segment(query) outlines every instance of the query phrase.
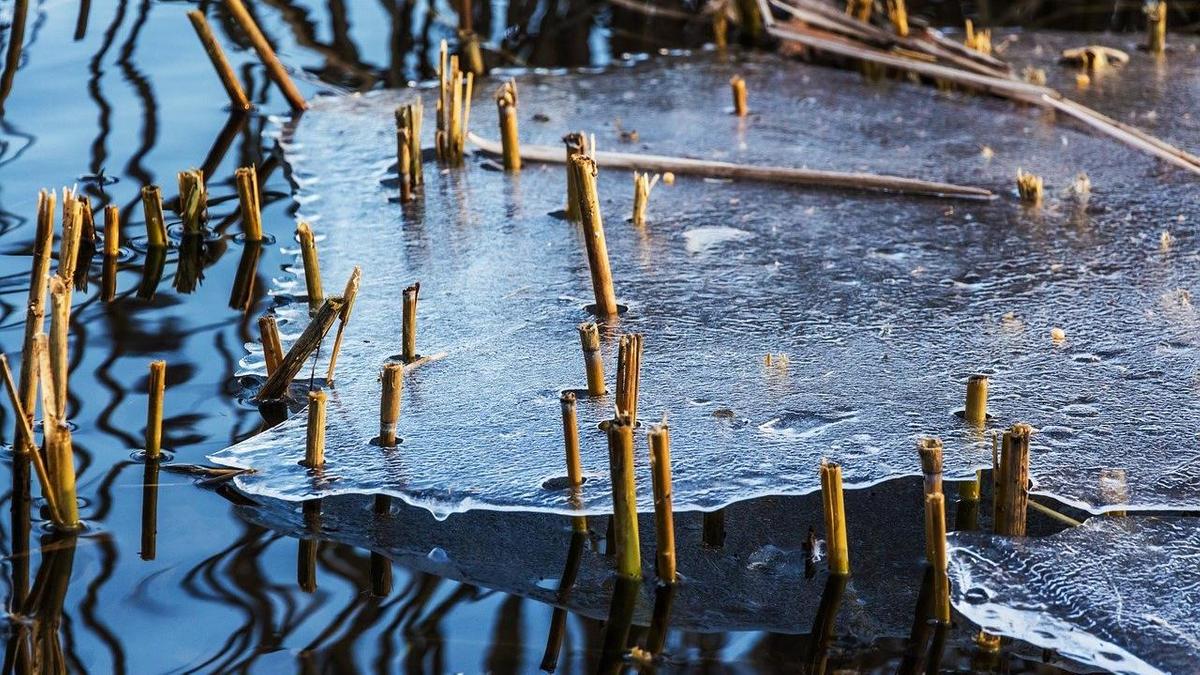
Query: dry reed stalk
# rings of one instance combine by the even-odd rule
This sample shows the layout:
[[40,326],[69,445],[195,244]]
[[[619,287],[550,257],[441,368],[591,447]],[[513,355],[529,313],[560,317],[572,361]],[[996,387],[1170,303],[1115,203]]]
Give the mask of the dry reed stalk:
[[294,111],[303,111],[309,106],[292,81],[267,40],[258,27],[255,21],[240,0],[224,0],[226,7],[254,48],[265,68],[268,76],[279,88]]
[[886,0],[886,7],[889,19],[895,30],[896,35],[900,37],[908,37],[909,33],[909,26],[906,5],[906,0]]
[[381,376],[382,388],[382,393],[380,401],[380,421],[379,442],[382,447],[394,447],[397,443],[397,426],[400,413],[403,388],[403,364],[390,363],[385,365]]
[[663,423],[651,427],[648,434],[654,499],[656,542],[656,568],[659,579],[664,583],[673,584],[677,580],[675,542],[672,503],[672,490],[669,428],[664,417]]
[[728,18],[723,10],[718,9],[712,13],[712,30],[715,47],[721,51],[726,50],[728,43]]
[[618,307],[613,287],[611,271],[601,215],[596,181],[597,171],[596,164],[590,157],[583,155],[573,155],[571,167],[579,193],[577,203],[583,230],[595,300],[595,314],[603,320],[617,315]]
[[198,10],[188,12],[188,17],[228,96],[233,110],[244,112],[252,109],[252,105],[218,41],[216,39],[203,13]]
[[[407,130],[408,150],[408,159],[409,165],[407,169],[409,176],[410,184],[413,189],[423,184],[423,167],[421,153],[421,132],[423,117],[423,101],[419,98],[415,103],[399,106],[395,109],[396,128]],[[402,166],[398,166],[399,171],[402,175],[406,169]],[[398,161],[403,148],[398,147]]]
[[83,206],[72,191],[64,190],[62,213],[62,236],[60,242],[57,275],[70,288],[74,279],[79,256],[81,241],[85,227]]
[[[564,446],[568,480],[570,492],[570,501],[577,506],[580,500],[582,484],[584,482],[580,452],[580,443],[575,395],[571,392],[563,392],[560,397],[564,438]],[[572,516],[573,531],[587,533],[587,518],[583,516]]]
[[745,80],[739,75],[734,75],[730,81],[733,104],[733,112],[739,117],[744,117],[748,114],[747,91]]
[[[39,192],[35,237],[33,247],[29,290],[19,382],[19,399],[27,416],[27,422],[32,426],[37,400],[38,365],[36,359],[36,336],[42,333],[44,325],[45,298],[49,281],[49,268],[54,236],[55,195],[53,191],[43,190]],[[22,449],[26,451],[36,449],[31,445]]]
[[630,423],[636,426],[639,388],[640,380],[640,366],[643,349],[643,336],[639,334],[629,334],[621,337],[618,350],[618,364],[616,390],[616,406],[619,416],[626,416],[630,419]]
[[474,74],[469,72],[464,74],[459,68],[458,57],[449,55],[446,41],[442,39],[439,51],[439,99],[437,105],[437,119],[436,150],[439,160],[457,167],[463,163],[465,143],[469,121]]
[[361,281],[361,269],[355,265],[342,294],[343,307],[339,316],[339,324],[333,347],[330,353],[330,358],[326,374],[327,386],[333,382],[337,362],[346,328],[351,316]]
[[1024,536],[1026,529],[1026,517],[1028,505],[1029,461],[1029,444],[1032,428],[1027,424],[1016,424],[1003,434],[998,464],[994,468],[995,477],[994,496],[994,531],[998,534],[1010,536]]
[[235,180],[238,197],[244,236],[247,242],[257,242],[263,239],[260,197],[256,167],[252,164],[235,170]]
[[114,258],[119,254],[120,246],[120,212],[118,207],[114,204],[110,204],[105,207],[104,214],[105,231],[104,240],[104,253],[105,257]]
[[973,375],[968,378],[964,414],[964,419],[973,426],[978,427],[985,426],[987,418],[988,376],[984,375]]
[[[893,176],[855,172],[845,172],[765,166],[756,166],[669,156],[603,151],[592,152],[597,164],[605,167],[663,173],[663,181],[669,184],[668,177],[677,174],[729,179],[774,182],[785,184],[909,194],[941,198],[957,198],[975,200],[990,200],[995,198],[994,193],[982,188]],[[550,146],[524,144],[521,148],[522,159],[526,162],[560,163],[564,161],[562,152]],[[501,144],[471,133],[468,138],[486,153],[498,156],[503,152]],[[573,213],[571,204],[579,204],[577,198],[569,202],[566,218],[578,221],[578,213]],[[568,199],[572,194],[574,177],[568,169]]]
[[44,333],[39,333],[35,339],[35,346],[43,408],[43,438],[46,449],[46,473],[53,490],[61,519],[60,526],[67,530],[79,529],[80,525],[76,495],[76,477],[70,428],[57,413],[59,406],[56,400],[50,363],[48,341]]
[[845,13],[861,22],[870,22],[873,10],[873,0],[847,0]]
[[842,474],[840,465],[822,460],[820,469],[827,547],[830,574],[847,576],[850,572],[847,533],[842,485]]
[[982,29],[976,30],[972,20],[968,19],[965,22],[965,33],[964,46],[969,49],[980,53],[990,55],[993,51],[990,29]]
[[49,339],[49,355],[51,367],[52,382],[58,407],[54,412],[57,417],[64,418],[68,392],[69,363],[68,344],[72,294],[71,287],[56,275],[51,280],[50,284],[51,306],[52,305]]
[[147,416],[147,423],[145,441],[147,459],[154,460],[160,458],[162,446],[162,434],[166,373],[166,363],[162,360],[157,360],[150,363],[149,368]]
[[54,489],[41,454],[37,449],[34,439],[30,419],[22,404],[6,355],[0,352],[0,373],[3,377],[6,392],[13,407],[17,430],[15,447],[18,453],[27,454],[33,465],[52,520],[56,525],[64,525],[58,508]]
[[305,276],[305,282],[310,312],[316,311],[324,301],[324,297],[321,280],[317,248],[314,235],[308,223],[300,222],[296,230],[301,250],[302,260]]
[[[924,478],[924,495],[943,494],[942,478],[943,448],[941,440],[936,438],[926,437],[918,441],[917,448]],[[929,560],[933,559],[932,540],[926,539],[926,555]]]
[[308,393],[308,409],[306,434],[305,458],[304,463],[308,468],[317,469],[325,464],[324,453],[326,426],[326,414],[327,394],[322,390],[315,390]]
[[1166,48],[1167,2],[1159,0],[1152,0],[1144,5],[1144,9],[1147,19],[1147,27],[1148,35],[1146,48],[1150,53],[1159,54],[1164,52]]
[[981,496],[981,471],[976,471],[975,479],[962,482],[958,484],[958,493],[961,500],[976,502],[980,500]]
[[[579,200],[579,194],[577,182],[572,166],[571,158],[577,154],[590,155],[593,148],[590,148],[587,136],[582,132],[572,132],[563,137],[566,152],[565,158],[567,181],[567,199],[565,216],[569,221],[580,221]],[[494,154],[503,154],[502,144],[488,151]],[[472,141],[479,145],[478,138],[472,135]]]
[[147,232],[148,246],[156,248],[165,248],[167,244],[167,231],[163,209],[161,191],[159,187],[155,185],[142,187],[141,196]]
[[277,370],[270,375],[254,399],[259,402],[277,399],[284,397],[293,379],[317,348],[340,314],[342,303],[341,298],[330,298],[325,300],[321,307],[313,316],[309,324],[281,361]]
[[578,329],[584,358],[587,381],[587,391],[589,396],[594,397],[603,396],[607,391],[605,381],[603,358],[600,349],[600,340],[599,329],[595,321],[579,324]]
[[930,554],[929,562],[933,570],[934,619],[938,622],[947,625],[950,621],[949,584],[947,569],[945,502],[944,496],[940,492],[925,494],[925,516],[927,548]]
[[499,87],[495,95],[498,110],[499,126],[503,150],[503,164],[506,171],[518,173],[521,169],[521,165],[518,130],[517,107],[518,97],[515,79],[510,79]]
[[406,363],[411,363],[418,358],[416,350],[417,308],[420,286],[418,282],[405,288],[402,297],[402,360]]
[[194,169],[178,173],[179,201],[179,210],[185,233],[190,234],[198,234],[203,232],[205,222],[207,218],[207,196],[204,177],[201,171]]
[[413,198],[413,190],[411,170],[411,141],[408,129],[401,127],[396,130],[398,155],[398,169],[400,189],[400,197],[401,203],[409,203]]
[[652,179],[648,173],[640,173],[634,170],[634,197],[632,215],[632,221],[635,226],[644,226],[646,222],[645,215],[651,191],[660,179],[660,174],[655,174]]
[[268,378],[278,369],[283,357],[283,353],[280,336],[276,319],[274,315],[263,315],[258,321],[261,341]]
[[1017,183],[1018,191],[1021,201],[1026,204],[1032,206],[1038,206],[1042,205],[1044,189],[1043,179],[1039,176],[1018,169],[1017,176]]
[[641,568],[636,499],[636,487],[634,475],[634,451],[633,428],[629,420],[619,416],[608,424],[607,431],[613,498],[613,520],[617,559],[617,571],[619,576],[631,579],[641,579]]

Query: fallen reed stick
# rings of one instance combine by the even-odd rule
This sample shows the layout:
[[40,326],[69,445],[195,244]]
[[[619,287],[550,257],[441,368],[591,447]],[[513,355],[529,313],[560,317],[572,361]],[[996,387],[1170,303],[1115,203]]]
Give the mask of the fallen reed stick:
[[586,248],[595,300],[595,315],[603,319],[618,315],[618,306],[613,288],[612,277],[599,202],[596,179],[597,169],[595,161],[591,157],[576,154],[572,157],[570,168],[574,176],[578,192],[577,200]]
[[281,361],[277,370],[270,375],[254,399],[259,402],[277,399],[284,397],[293,379],[320,344],[339,315],[342,304],[341,298],[330,298],[325,300],[301,335],[292,346]]
[[326,374],[327,387],[334,381],[335,370],[345,331],[353,309],[361,281],[361,269],[355,265],[342,294],[343,306],[338,319],[339,323],[333,346],[330,353],[330,358]]
[[264,315],[258,320],[258,324],[268,378],[275,373],[283,358],[283,353],[277,321],[274,315]]
[[636,499],[636,485],[634,475],[634,452],[633,427],[628,419],[619,416],[608,423],[607,434],[613,497],[613,525],[617,559],[618,576],[630,579],[641,579],[641,566]]
[[156,360],[149,364],[147,423],[145,439],[145,449],[146,457],[150,460],[157,460],[161,456],[163,419],[166,373],[166,362],[162,360]]
[[674,584],[677,579],[674,530],[672,506],[672,490],[669,427],[664,417],[663,423],[652,426],[648,434],[654,501],[656,544],[656,568],[659,579],[665,584]]
[[256,167],[252,164],[235,170],[235,180],[244,235],[246,242],[257,242],[263,240],[260,198]]
[[141,549],[139,553],[142,560],[149,561],[154,560],[156,556],[157,515],[160,462],[150,461],[144,464],[142,492],[141,535]]
[[939,493],[927,493],[925,497],[925,516],[927,547],[929,554],[929,563],[933,569],[934,619],[940,623],[947,625],[950,621],[949,585],[947,569],[946,532],[944,495]]
[[985,426],[987,418],[988,379],[987,375],[978,375],[969,376],[967,383],[966,398],[964,413],[964,418],[968,424],[977,427]]
[[1024,536],[1026,529],[1026,516],[1028,505],[1029,459],[1029,444],[1032,428],[1027,424],[1015,424],[1003,434],[998,464],[994,468],[994,531],[998,534],[1010,536]]
[[[36,336],[44,330],[45,298],[49,281],[49,267],[54,235],[55,195],[53,191],[41,190],[39,194],[35,236],[33,245],[29,292],[28,296],[19,383],[19,399],[27,416],[27,421],[31,426],[37,401],[37,383],[39,370],[36,358]],[[21,449],[26,451],[35,450],[35,446],[31,445]]]
[[57,413],[59,406],[56,400],[51,369],[47,336],[39,332],[35,340],[43,408],[43,438],[46,449],[46,467],[61,519],[61,527],[67,531],[79,529],[80,524],[76,494],[76,477],[70,428]]
[[308,410],[306,432],[305,458],[304,465],[312,469],[319,469],[325,464],[324,455],[327,393],[319,389],[308,392]]
[[161,191],[157,185],[149,185],[142,188],[141,195],[147,233],[147,240],[148,246],[156,248],[165,248],[167,244],[167,233],[163,209]]
[[412,362],[418,357],[416,349],[417,307],[420,288],[420,283],[418,282],[405,288],[402,295],[402,360],[406,363]]
[[390,363],[384,366],[381,377],[382,391],[380,402],[380,419],[379,444],[383,447],[395,447],[397,443],[397,426],[401,408],[401,401],[403,389],[403,364]]
[[29,416],[23,406],[6,355],[0,352],[0,372],[3,378],[6,392],[13,407],[17,430],[15,447],[18,453],[26,454],[33,465],[52,521],[58,525],[64,525],[58,508],[55,492],[40,451],[38,451],[34,438]]
[[[844,172],[765,166],[756,166],[669,156],[603,151],[595,151],[592,155],[597,165],[604,167],[738,180],[748,180],[810,186],[886,192],[945,198],[957,198],[979,200],[991,200],[996,196],[987,189],[931,181],[858,172]],[[523,161],[560,164],[564,161],[560,150],[548,146],[524,144],[520,147]],[[501,144],[470,133],[469,140],[486,153],[499,156],[502,152]],[[571,184],[569,178],[568,191],[570,196]]]
[[185,234],[200,234],[203,230],[206,219],[207,197],[203,173],[194,169],[178,173],[179,201],[179,211]]
[[[570,492],[570,500],[574,505],[579,506],[582,486],[584,482],[580,450],[580,441],[575,394],[571,392],[563,392],[560,397],[560,401],[564,438],[564,446],[568,485]],[[583,516],[572,516],[572,523],[574,532],[587,532],[587,518]]]
[[745,80],[739,75],[734,75],[730,81],[734,114],[740,117],[744,117],[748,114],[747,95],[747,90]]
[[506,171],[513,172],[519,172],[521,168],[521,163],[518,131],[517,108],[518,97],[515,79],[510,79],[500,86],[495,95],[498,111],[499,124],[502,146],[503,165]]
[[205,17],[204,13],[198,10],[188,11],[188,17],[226,92],[233,110],[240,112],[245,112],[252,109],[252,105],[218,41],[216,39]]
[[844,506],[841,467],[837,464],[822,460],[820,468],[825,526],[830,575],[848,575],[850,571],[845,513]]
[[268,76],[282,92],[294,111],[303,111],[309,106],[288,75],[284,67],[241,0],[224,0],[226,7],[254,48],[265,68]]
[[660,179],[660,174],[655,174],[652,179],[648,173],[641,173],[635,170],[633,175],[634,185],[634,197],[631,220],[634,225],[640,227],[644,226],[646,222],[646,212],[651,191]]
[[114,204],[110,204],[105,207],[104,214],[105,231],[104,238],[104,253],[105,257],[114,258],[119,254],[120,248],[120,212],[118,207]]
[[300,222],[297,227],[296,231],[301,251],[307,293],[310,312],[314,311],[321,306],[324,299],[317,248],[312,230],[308,223]]

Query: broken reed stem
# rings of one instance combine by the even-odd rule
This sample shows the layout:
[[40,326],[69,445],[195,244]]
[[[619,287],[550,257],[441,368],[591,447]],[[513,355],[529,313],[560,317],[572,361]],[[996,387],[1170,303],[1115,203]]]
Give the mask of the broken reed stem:
[[325,300],[321,307],[313,316],[309,324],[281,361],[277,370],[269,376],[257,395],[255,400],[260,402],[284,397],[293,379],[320,344],[340,314],[342,303],[341,298],[330,298]]
[[189,170],[178,173],[179,199],[179,211],[183,224],[185,233],[192,234],[202,233],[206,217],[207,197],[203,173],[199,170]]
[[[43,189],[39,194],[35,236],[33,250],[23,347],[20,367],[19,398],[27,417],[27,421],[31,426],[37,401],[37,385],[39,368],[36,359],[36,336],[42,332],[44,324],[45,297],[49,280],[49,267],[54,235],[55,193]],[[36,451],[35,446],[31,444],[18,449],[22,451]]]
[[300,222],[296,231],[300,245],[310,312],[314,311],[319,308],[324,300],[317,249],[313,232],[308,223]]
[[118,207],[114,204],[110,204],[105,207],[104,214],[105,233],[104,238],[104,253],[105,257],[114,258],[119,254],[120,242],[120,212]]
[[68,393],[69,362],[68,343],[72,295],[70,285],[56,274],[50,281],[51,306],[52,305],[49,341],[51,371],[52,379],[51,383],[55,392],[55,399],[58,407],[53,413],[60,418],[65,417],[65,409]]
[[[396,126],[398,131],[402,129],[407,130],[408,152],[408,161],[407,172],[409,176],[410,186],[414,189],[423,183],[423,169],[420,144],[423,115],[423,101],[419,98],[415,103],[397,107],[395,111]],[[401,161],[397,171],[403,176],[406,169]],[[398,162],[403,149],[398,146]]]
[[848,575],[850,570],[846,524],[842,485],[842,474],[840,465],[822,460],[820,469],[827,547],[830,574]]
[[634,179],[634,196],[632,216],[632,221],[635,226],[644,226],[646,222],[645,215],[651,191],[660,179],[660,174],[655,174],[652,179],[648,173],[640,173],[635,170],[633,175]]
[[515,79],[511,79],[501,85],[495,96],[498,110],[499,126],[503,150],[503,164],[506,171],[518,173],[521,169],[521,162],[519,145],[517,111],[517,90]]
[[1146,4],[1144,8],[1147,19],[1148,38],[1147,43],[1147,50],[1154,54],[1160,54],[1164,52],[1166,47],[1167,3],[1163,1],[1153,1]]
[[587,392],[589,396],[594,397],[603,396],[607,391],[605,383],[605,379],[603,358],[600,349],[600,341],[599,328],[595,322],[587,322],[579,325],[578,329],[584,358],[587,381]]
[[3,377],[6,392],[13,407],[17,430],[15,447],[17,452],[27,454],[33,465],[52,520],[57,525],[63,525],[54,489],[41,454],[36,447],[30,422],[31,416],[27,415],[21,401],[6,355],[0,352],[0,373]]
[[1037,206],[1041,205],[1043,198],[1044,186],[1042,178],[1018,168],[1017,177],[1017,185],[1019,194],[1021,201],[1031,206]]
[[158,248],[165,248],[167,244],[167,233],[163,209],[161,191],[157,185],[149,185],[142,188],[141,195],[147,233],[148,246]]
[[397,443],[397,426],[401,408],[401,401],[403,389],[403,364],[390,363],[385,365],[381,376],[382,392],[380,403],[380,421],[379,442],[382,447],[394,447]]
[[60,526],[68,530],[78,529],[80,525],[76,495],[76,477],[70,428],[57,413],[59,406],[56,400],[50,362],[48,341],[45,334],[39,333],[35,338],[35,350],[38,367],[43,409],[43,438],[47,452],[46,468],[61,518]]
[[905,0],[886,0],[886,7],[889,19],[893,26],[896,34],[900,37],[907,37],[909,34],[909,29],[908,18]]
[[330,358],[326,374],[327,386],[333,383],[336,366],[346,328],[351,316],[361,281],[361,269],[355,265],[342,294],[343,306],[339,318],[339,324],[333,347],[330,352]]
[[964,419],[971,425],[977,427],[985,427],[987,416],[988,376],[984,375],[973,375],[968,378],[964,414]]
[[580,449],[580,442],[575,395],[571,392],[563,392],[560,397],[564,437],[564,444],[568,483],[573,491],[579,490],[583,483],[583,476]]
[[577,180],[575,176],[572,164],[572,157],[577,154],[590,155],[592,150],[589,146],[587,136],[582,132],[572,132],[563,137],[566,155],[567,195],[566,212],[565,216],[569,221],[580,221],[579,194]]
[[[942,480],[943,448],[941,440],[937,438],[927,437],[918,441],[917,448],[924,478],[924,492],[926,496],[933,494],[943,494]],[[926,555],[929,560],[933,561],[933,541],[927,538],[926,543]]]
[[1026,517],[1028,505],[1029,463],[1029,444],[1032,428],[1027,424],[1014,424],[1003,436],[998,464],[994,467],[995,477],[994,512],[994,531],[998,534],[1010,536],[1024,536],[1026,531]]
[[437,104],[437,113],[436,152],[439,160],[455,166],[462,165],[469,120],[474,74],[469,72],[464,74],[459,68],[457,55],[449,55],[446,40],[440,42],[438,75],[439,79],[439,98]]
[[969,49],[987,55],[992,54],[993,49],[990,29],[982,29],[976,30],[972,20],[968,19],[965,22],[965,33],[964,46]]
[[677,579],[675,545],[672,505],[672,491],[669,428],[665,419],[662,423],[651,427],[648,434],[654,501],[656,541],[656,568],[659,579],[664,583],[673,584]]
[[617,561],[617,571],[619,576],[631,579],[641,579],[641,568],[636,499],[636,487],[634,475],[634,454],[633,427],[628,419],[618,417],[609,423],[607,430],[610,467],[613,495],[613,519]]
[[416,344],[417,306],[420,287],[420,282],[404,288],[402,299],[403,304],[402,313],[402,360],[407,364],[417,359]]
[[616,391],[616,407],[619,415],[626,416],[630,419],[630,423],[636,426],[639,387],[640,381],[640,365],[643,349],[643,336],[639,334],[628,334],[621,337],[618,350],[618,365]]
[[736,115],[740,117],[744,117],[748,114],[747,95],[747,90],[745,80],[739,75],[734,75],[730,81],[733,104],[733,110]]
[[148,459],[155,460],[160,457],[162,446],[162,434],[165,388],[166,368],[166,362],[162,360],[157,360],[150,363],[149,368],[147,422],[145,441],[145,451]]
[[322,390],[316,390],[308,392],[308,409],[304,466],[314,469],[321,468],[325,464],[324,456],[327,394]]
[[216,39],[203,13],[198,10],[188,11],[188,17],[218,76],[229,98],[232,110],[244,112],[251,110],[252,106],[243,88],[219,43]]
[[268,76],[281,91],[294,111],[302,111],[308,107],[306,102],[288,75],[284,67],[252,17],[240,0],[225,0],[226,7],[254,48],[265,68]]
[[260,197],[256,167],[252,164],[235,170],[236,189],[238,194],[244,237],[247,242],[257,242],[263,240]]
[[266,369],[269,378],[278,369],[283,358],[283,353],[277,321],[274,315],[263,315],[258,322]]
[[945,505],[944,495],[940,493],[927,493],[925,497],[925,525],[929,563],[933,569],[934,617],[937,622],[947,625],[950,621],[949,584],[947,565]]
[[618,308],[614,291],[597,189],[597,165],[589,156],[576,154],[571,159],[571,169],[574,175],[578,193],[577,204],[583,229],[595,301],[595,314],[603,319],[618,315]]

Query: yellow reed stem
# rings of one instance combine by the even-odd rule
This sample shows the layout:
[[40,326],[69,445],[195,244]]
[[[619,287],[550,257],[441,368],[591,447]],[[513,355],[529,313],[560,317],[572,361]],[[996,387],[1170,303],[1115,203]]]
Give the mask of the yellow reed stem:
[[403,306],[402,311],[402,359],[406,364],[415,361],[418,357],[416,349],[417,309],[420,286],[419,282],[404,289],[402,297]]
[[320,307],[324,300],[320,272],[317,248],[314,235],[310,226],[302,221],[297,227],[298,240],[300,245],[310,312],[315,311]]
[[1154,54],[1162,54],[1166,48],[1167,6],[1166,1],[1153,0],[1144,6],[1147,22],[1148,37],[1147,42],[1147,50]]
[[949,583],[947,572],[946,527],[944,501],[944,496],[940,493],[930,493],[925,495],[925,516],[927,548],[931,555],[929,561],[933,569],[934,617],[939,623],[948,624],[950,620]]
[[302,111],[308,107],[306,102],[294,84],[263,34],[241,0],[224,0],[226,7],[254,48],[265,68],[269,77],[283,93],[293,110]]
[[55,399],[58,407],[54,412],[57,417],[64,418],[68,392],[69,363],[68,344],[72,294],[70,285],[57,275],[51,279],[50,287],[52,311],[48,344],[52,379],[51,383],[55,392]]
[[577,490],[583,485],[583,475],[580,451],[580,444],[575,395],[570,392],[563,392],[560,398],[563,425],[565,454],[568,482],[573,490]]
[[120,212],[118,207],[114,204],[110,204],[105,207],[104,214],[105,231],[104,242],[104,255],[110,258],[114,258],[119,254],[120,246]]
[[203,13],[198,10],[188,12],[188,17],[228,96],[233,110],[238,111],[250,111],[252,106],[243,88],[219,43],[216,39]]
[[840,466],[823,460],[820,469],[828,556],[830,574],[848,575],[850,571],[847,534],[842,485],[842,474]]
[[282,347],[276,319],[274,315],[263,315],[258,322],[265,363],[268,376],[272,375],[278,368],[283,358],[284,353]]
[[908,18],[905,0],[887,0],[886,5],[889,19],[899,37],[907,37],[909,34],[909,27]]
[[589,322],[578,325],[578,331],[580,336],[586,371],[588,395],[594,397],[604,395],[607,391],[605,381],[603,358],[600,349],[600,338],[598,326],[595,322]]
[[628,420],[619,417],[611,421],[607,428],[611,478],[613,494],[613,526],[616,548],[617,570],[619,576],[632,579],[641,579],[640,543],[639,542],[634,469],[633,429]]
[[589,157],[577,154],[571,157],[571,165],[578,191],[578,198],[577,202],[585,240],[595,300],[595,312],[597,316],[606,319],[617,315],[618,308],[614,291],[596,183],[597,169],[595,162]]
[[634,197],[632,215],[632,221],[635,226],[644,226],[646,222],[645,216],[651,191],[660,179],[660,174],[655,174],[652,179],[648,173],[640,173],[634,170]]
[[1031,206],[1040,206],[1043,200],[1044,185],[1042,178],[1018,168],[1017,177],[1017,186],[1021,201]]
[[413,191],[411,169],[412,162],[411,157],[411,141],[408,128],[397,128],[398,167],[401,203],[409,203],[413,197]]
[[394,447],[397,443],[397,426],[400,413],[403,388],[403,364],[390,363],[384,366],[381,379],[382,383],[382,391],[380,407],[380,421],[379,442],[382,447]]
[[734,112],[738,117],[744,117],[748,114],[747,91],[745,80],[739,75],[734,75],[730,81]]
[[43,438],[46,449],[46,471],[61,519],[60,526],[68,530],[76,530],[80,526],[76,496],[76,482],[73,451],[69,425],[57,413],[59,406],[56,400],[50,361],[48,339],[44,333],[38,333],[35,337],[34,352],[38,367],[43,410]]
[[1028,506],[1029,462],[1029,445],[1032,428],[1026,424],[1016,424],[1003,434],[998,464],[995,468],[994,521],[994,529],[997,534],[1012,536],[1024,536],[1026,529],[1026,517]]
[[308,392],[308,409],[306,437],[305,466],[316,469],[323,466],[325,462],[324,453],[326,426],[326,414],[327,394],[322,390],[316,390]]
[[973,426],[980,427],[985,427],[987,416],[988,380],[987,375],[973,375],[968,378],[966,396],[966,401],[964,413],[964,419]]
[[145,451],[148,459],[156,459],[161,455],[166,373],[166,362],[162,360],[157,360],[150,363],[149,368],[147,416],[147,422],[145,442]]
[[252,164],[245,167],[240,167],[235,172],[235,180],[239,203],[244,235],[247,242],[257,242],[263,240],[260,198],[256,167]]
[[656,557],[657,573],[661,581],[670,584],[677,580],[674,527],[673,523],[669,428],[664,418],[663,423],[652,426],[648,433],[654,500],[656,539]]
[[194,169],[178,173],[179,201],[179,211],[183,224],[185,233],[192,234],[202,233],[206,217],[207,197],[204,178],[202,171]]
[[519,144],[517,112],[517,103],[518,99],[516,83],[514,79],[510,79],[497,90],[495,97],[498,109],[499,125],[503,151],[503,164],[506,171],[518,173],[521,169],[521,162]]
[[571,221],[580,221],[578,186],[572,164],[572,157],[577,154],[586,155],[590,154],[589,144],[586,135],[582,132],[572,132],[563,137],[566,154],[567,193],[566,218]]
[[149,246],[159,248],[165,248],[167,244],[167,233],[163,209],[161,191],[157,185],[150,185],[142,188],[141,196]]
[[[19,399],[27,416],[27,421],[31,426],[37,403],[38,376],[39,370],[36,359],[36,336],[42,333],[44,325],[45,300],[49,279],[49,267],[54,235],[55,194],[51,191],[43,190],[39,192],[36,231],[34,240],[22,357],[20,366]],[[26,451],[33,450],[35,446],[31,445],[20,449]]]

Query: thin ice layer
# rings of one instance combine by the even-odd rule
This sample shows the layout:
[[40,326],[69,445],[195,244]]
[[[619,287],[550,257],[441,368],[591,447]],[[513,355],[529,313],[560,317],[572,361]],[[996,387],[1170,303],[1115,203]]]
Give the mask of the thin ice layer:
[[[618,299],[629,307],[604,341],[610,389],[615,371],[616,333],[635,330],[646,335],[639,410],[643,423],[670,414],[676,509],[709,509],[760,494],[804,494],[817,488],[820,458],[841,462],[848,486],[861,486],[917,471],[914,441],[926,433],[946,440],[946,473],[960,477],[991,462],[991,441],[955,418],[970,373],[991,374],[993,426],[1025,421],[1035,425],[1033,473],[1039,490],[1093,510],[1200,506],[1200,452],[1193,440],[1197,316],[1189,295],[1200,274],[1194,251],[1195,179],[1123,146],[1007,102],[896,82],[866,83],[856,74],[765,56],[731,61],[700,55],[662,57],[598,73],[519,76],[521,134],[526,143],[556,144],[565,130],[589,129],[603,148],[769,164],[872,171],[991,187],[1002,195],[994,203],[956,202],[683,177],[654,189],[645,228],[627,222],[633,193],[629,172],[601,169],[599,184]],[[473,156],[463,170],[441,170],[429,160],[422,197],[406,208],[394,203],[392,109],[413,92],[322,98],[280,139],[297,185],[297,213],[318,231],[325,288],[337,289],[355,264],[363,267],[363,282],[330,400],[325,471],[317,476],[303,468],[304,415],[213,456],[216,461],[255,468],[238,482],[247,491],[293,500],[349,492],[387,492],[442,513],[480,507],[571,511],[565,492],[542,486],[564,472],[558,392],[585,386],[576,327],[592,297],[580,228],[551,215],[564,205],[563,168],[530,164],[518,177],[498,172],[494,161]],[[398,450],[376,448],[380,367],[400,349],[400,290],[417,280],[422,283],[418,351],[449,356],[406,377]],[[580,401],[586,512],[610,509],[606,443],[596,425],[612,413],[612,397]],[[1016,203],[1012,181],[1019,166],[1046,178],[1047,204],[1031,210]],[[471,128],[497,138],[490,84],[478,85]],[[747,78],[752,114],[743,120],[727,114],[729,76]],[[643,425],[638,434],[639,508],[651,508]],[[1124,120],[1145,106],[1145,83],[1134,100],[1114,96],[1105,111]],[[1195,121],[1159,107],[1160,133],[1187,132]],[[297,333],[306,319],[301,303],[282,309],[286,332]],[[1066,193],[1078,171],[1087,171],[1095,190],[1089,197]],[[1118,77],[1143,77],[1139,58]],[[426,96],[426,145],[434,113]],[[1051,328],[1062,327],[1066,341],[1051,342]],[[280,290],[302,294],[302,281]]]
[[1194,673],[1200,660],[1200,576],[1195,572],[1200,558],[1200,519],[1180,517],[1090,518],[1084,525],[1042,539],[1016,539],[967,533],[953,533],[949,555],[954,607],[988,632],[1025,640],[1088,664],[1120,673]]

